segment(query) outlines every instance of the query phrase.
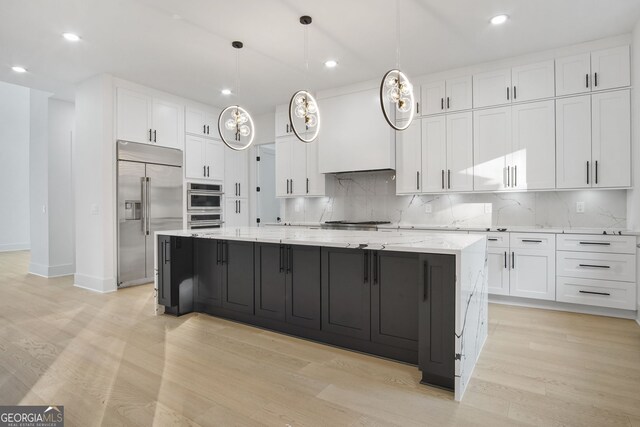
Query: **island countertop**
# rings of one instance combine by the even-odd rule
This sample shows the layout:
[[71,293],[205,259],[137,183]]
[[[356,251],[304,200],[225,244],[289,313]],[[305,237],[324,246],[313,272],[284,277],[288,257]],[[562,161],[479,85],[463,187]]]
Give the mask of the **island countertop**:
[[320,246],[344,248],[352,248],[406,252],[452,254],[458,254],[463,250],[485,239],[485,235],[471,235],[433,232],[429,233],[404,230],[384,230],[376,231],[312,229],[276,227],[226,227],[214,229],[157,231],[156,235],[176,236],[227,240],[259,242],[280,244]]

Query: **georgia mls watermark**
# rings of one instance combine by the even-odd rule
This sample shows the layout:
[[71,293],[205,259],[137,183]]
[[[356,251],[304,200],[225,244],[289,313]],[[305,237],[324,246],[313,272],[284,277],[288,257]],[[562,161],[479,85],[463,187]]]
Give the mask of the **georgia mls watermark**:
[[64,406],[17,406],[0,406],[0,427],[64,427]]

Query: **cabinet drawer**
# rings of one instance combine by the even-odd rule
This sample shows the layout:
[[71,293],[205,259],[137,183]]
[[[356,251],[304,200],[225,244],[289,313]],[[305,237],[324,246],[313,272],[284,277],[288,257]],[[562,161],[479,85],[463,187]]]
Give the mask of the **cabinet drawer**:
[[635,255],[611,254],[576,252],[569,252],[557,251],[557,275],[565,277],[576,277],[580,278],[635,282],[636,274],[636,262]]
[[636,236],[630,236],[594,235],[575,235],[559,234],[557,237],[557,249],[560,251],[576,251],[589,252],[612,253],[636,254]]
[[631,310],[636,310],[636,283],[615,282],[587,279],[558,277],[556,284],[556,300],[562,302],[572,303],[613,308]]
[[511,249],[525,249],[548,250],[555,250],[555,234],[529,233],[510,233],[510,245]]
[[486,235],[487,239],[487,247],[492,248],[504,248],[509,249],[509,233],[501,232],[472,232],[475,234],[482,234]]

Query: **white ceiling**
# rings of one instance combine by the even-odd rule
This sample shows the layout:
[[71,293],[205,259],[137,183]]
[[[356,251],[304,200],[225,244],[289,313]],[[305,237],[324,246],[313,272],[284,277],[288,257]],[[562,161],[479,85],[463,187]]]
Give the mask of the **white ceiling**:
[[[315,91],[377,78],[395,64],[395,0],[11,0],[0,0],[0,80],[49,91],[62,98],[73,99],[73,88],[76,83],[102,72],[206,103],[223,106],[235,98],[220,96],[220,90],[235,84],[235,50],[230,47],[231,40],[242,40],[246,46],[240,53],[240,101],[255,113],[270,111],[276,104],[286,102],[293,91],[305,86]],[[410,75],[419,75],[629,32],[640,17],[640,0],[399,0],[401,21],[401,66]],[[303,28],[297,20],[302,13],[312,15],[314,22],[309,28],[310,52],[310,76],[305,78],[303,62]],[[498,13],[507,13],[511,18],[505,25],[494,27],[488,23],[489,18]],[[81,35],[82,41],[74,45],[60,36],[65,30]],[[340,65],[331,71],[322,64],[327,58],[336,58]],[[10,70],[11,65],[24,65],[30,72],[19,75]]]

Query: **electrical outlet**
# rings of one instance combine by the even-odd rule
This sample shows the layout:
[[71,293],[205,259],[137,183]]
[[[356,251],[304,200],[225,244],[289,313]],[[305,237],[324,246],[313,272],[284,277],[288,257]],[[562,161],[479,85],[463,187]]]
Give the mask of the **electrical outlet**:
[[485,203],[484,206],[484,212],[487,213],[492,213],[492,204],[490,203]]
[[432,213],[432,205],[430,204],[426,204],[425,207],[425,213],[430,213],[428,214]]
[[585,211],[585,202],[580,201],[582,202],[576,202],[576,213],[584,213]]
[[90,214],[93,215],[99,215],[100,213],[100,209],[98,204],[92,204],[90,210]]

